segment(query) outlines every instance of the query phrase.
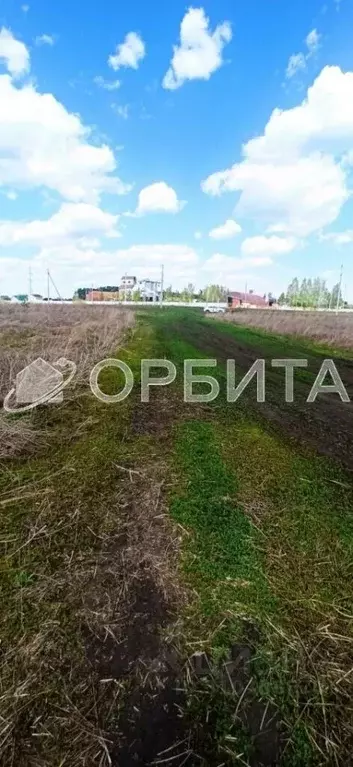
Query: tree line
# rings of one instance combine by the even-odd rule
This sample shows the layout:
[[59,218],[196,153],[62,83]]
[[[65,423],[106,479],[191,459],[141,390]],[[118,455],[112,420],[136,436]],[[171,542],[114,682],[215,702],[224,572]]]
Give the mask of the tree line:
[[335,284],[331,290],[327,289],[326,281],[318,277],[315,278],[305,278],[300,282],[296,277],[289,284],[286,292],[281,293],[278,299],[279,305],[286,305],[294,307],[313,308],[329,308],[333,309],[348,305],[343,301],[340,283]]
[[189,283],[185,288],[180,291],[173,290],[172,285],[166,288],[163,293],[163,297],[165,301],[175,301],[190,302],[194,300],[204,301],[216,303],[219,302],[226,302],[229,292],[228,288],[220,285],[211,284],[202,289],[196,291],[194,284]]

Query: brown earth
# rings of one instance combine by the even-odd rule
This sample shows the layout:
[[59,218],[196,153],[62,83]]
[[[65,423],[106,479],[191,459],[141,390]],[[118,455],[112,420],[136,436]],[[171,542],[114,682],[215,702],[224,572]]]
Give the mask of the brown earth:
[[[343,403],[337,394],[319,394],[314,403],[306,403],[314,378],[305,383],[294,376],[294,403],[286,403],[284,397],[284,370],[271,368],[269,358],[266,367],[266,403],[256,403],[256,384],[252,382],[242,396],[241,402],[247,404],[257,417],[263,418],[289,437],[339,462],[346,468],[353,470],[353,403]],[[245,374],[256,359],[267,358],[260,346],[247,345],[219,329],[216,325],[180,322],[173,327],[174,333],[211,358],[217,358],[218,362],[223,364],[229,359],[234,359],[238,372]],[[336,367],[349,394],[353,395],[353,361],[334,357]],[[324,357],[313,356],[309,361],[308,369],[316,375],[319,370]],[[284,347],[283,358],[287,354]]]
[[[176,621],[181,604],[191,598],[179,583],[177,565],[179,557],[180,531],[170,520],[163,496],[162,487],[168,480],[167,465],[159,456],[150,455],[142,467],[129,465],[117,467],[125,479],[120,486],[120,504],[125,507],[124,519],[120,520],[121,534],[114,541],[114,549],[105,555],[98,581],[96,594],[87,593],[87,602],[93,615],[100,612],[108,594],[112,607],[103,630],[101,623],[83,627],[87,659],[99,686],[118,686],[119,693],[114,704],[114,716],[109,718],[109,728],[104,714],[100,724],[108,745],[112,767],[133,767],[137,765],[170,764],[176,767],[186,766],[216,767],[220,764],[229,765],[234,761],[219,750],[217,736],[219,695],[232,698],[235,712],[240,699],[242,704],[237,712],[237,724],[252,740],[252,753],[248,767],[273,767],[278,764],[283,745],[279,716],[274,708],[257,699],[251,676],[251,665],[259,639],[254,626],[244,625],[243,642],[232,646],[227,659],[215,664],[205,655],[196,654],[188,658],[179,641]],[[151,403],[134,406],[127,441],[135,435],[157,435],[162,445],[162,454],[170,451],[173,425],[184,418],[196,417],[193,406],[181,405],[171,390],[159,389],[152,392]],[[212,689],[215,696],[215,707],[196,716],[188,711],[189,696],[205,698],[212,704]],[[210,407],[201,405],[197,407],[197,417],[209,418],[212,412]],[[114,558],[114,576],[112,581],[110,558]]]

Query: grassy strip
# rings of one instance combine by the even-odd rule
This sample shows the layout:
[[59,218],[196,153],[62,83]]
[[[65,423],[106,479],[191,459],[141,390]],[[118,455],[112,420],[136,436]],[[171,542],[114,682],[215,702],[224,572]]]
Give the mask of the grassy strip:
[[[273,611],[273,603],[262,571],[261,562],[254,541],[257,534],[249,519],[243,512],[237,499],[237,488],[235,478],[225,466],[219,450],[212,425],[201,421],[191,421],[178,426],[175,449],[179,476],[184,476],[185,489],[174,501],[171,508],[172,514],[178,522],[194,532],[188,542],[184,564],[188,579],[199,595],[198,607],[205,617],[211,618],[210,628],[213,634],[213,649],[216,645],[215,628],[225,617],[237,619],[245,613],[249,616]],[[229,636],[222,632],[222,640],[229,644],[229,639],[234,631],[234,626],[229,627]]]
[[[274,618],[268,614],[263,629],[263,646],[259,650],[255,668],[260,696],[279,705],[291,736],[283,760],[284,764],[296,765],[321,763],[323,753],[328,765],[336,758],[340,760],[349,748],[350,694],[348,649],[351,645],[353,633],[351,566],[353,551],[352,489],[347,483],[347,476],[342,476],[324,459],[303,457],[261,428],[240,422],[235,427],[220,423],[217,431],[224,461],[229,470],[236,472],[239,483],[239,497],[245,511],[261,533],[260,549],[267,581],[280,609]],[[235,443],[242,445],[241,452],[231,448]]]
[[[176,463],[179,474],[186,473],[186,486],[182,483],[172,507],[177,519],[193,534],[186,538],[185,568],[188,580],[198,594],[198,602],[186,625],[192,647],[209,648],[216,656],[239,632],[238,616],[252,616],[260,627],[261,641],[253,667],[260,697],[279,706],[290,735],[282,760],[283,764],[296,765],[343,763],[349,751],[350,711],[349,650],[353,634],[351,607],[353,596],[350,576],[353,551],[352,486],[350,477],[325,459],[303,453],[267,430],[264,423],[258,424],[240,401],[236,406],[226,404],[223,390],[221,397],[208,409],[212,425],[196,421],[179,427],[176,444]],[[209,324],[200,317],[169,315],[164,318],[156,317],[156,326],[165,354],[181,368],[184,358],[203,356],[190,345],[174,338],[174,320]],[[281,340],[270,338],[266,347],[276,356],[288,356],[288,347],[280,348]],[[225,332],[238,336],[239,328],[216,323]],[[224,371],[218,369],[211,372],[224,384]],[[301,356],[300,346],[295,343],[289,353]],[[241,328],[240,333],[246,341],[248,331]],[[259,334],[249,331],[253,339]]]

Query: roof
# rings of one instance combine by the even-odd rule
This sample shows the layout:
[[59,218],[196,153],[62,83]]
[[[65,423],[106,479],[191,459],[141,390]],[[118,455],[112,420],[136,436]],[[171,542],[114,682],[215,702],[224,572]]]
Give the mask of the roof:
[[28,295],[26,294],[19,294],[13,296],[13,300],[23,303],[28,301]]
[[249,292],[245,293],[236,291],[229,294],[231,297],[247,303],[262,304],[267,304],[266,297],[262,296]]

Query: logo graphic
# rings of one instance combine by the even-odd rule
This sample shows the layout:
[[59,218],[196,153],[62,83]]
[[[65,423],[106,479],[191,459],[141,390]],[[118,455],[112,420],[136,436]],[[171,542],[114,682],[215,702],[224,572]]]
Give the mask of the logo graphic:
[[[42,359],[38,358],[17,374],[15,385],[5,397],[3,405],[5,411],[11,413],[16,413],[31,410],[44,403],[56,404],[63,402],[63,389],[67,387],[72,380],[76,372],[76,364],[64,358],[60,358],[53,366]],[[14,396],[16,407],[9,404]],[[68,375],[64,378],[65,371]]]

